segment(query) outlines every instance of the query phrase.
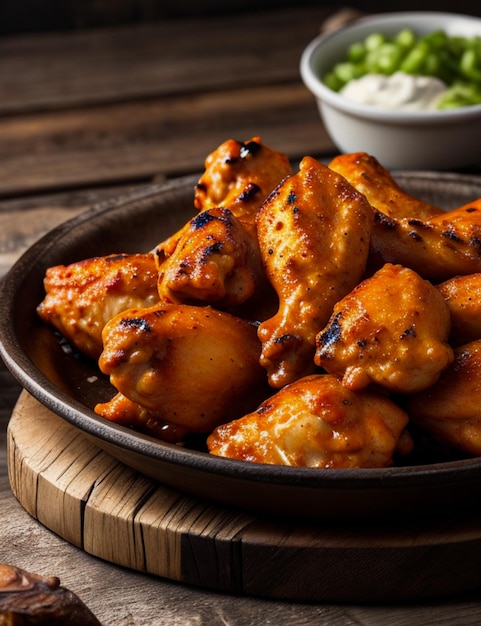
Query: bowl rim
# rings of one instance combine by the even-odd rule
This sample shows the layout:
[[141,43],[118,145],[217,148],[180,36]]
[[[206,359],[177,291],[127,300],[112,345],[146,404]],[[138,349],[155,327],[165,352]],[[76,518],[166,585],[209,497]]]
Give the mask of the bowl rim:
[[481,117],[481,104],[473,105],[454,109],[429,111],[392,110],[368,104],[359,103],[345,97],[326,86],[316,72],[315,65],[321,46],[346,34],[366,26],[390,23],[394,24],[403,19],[422,23],[424,20],[441,19],[448,21],[455,19],[467,20],[471,23],[478,23],[481,37],[481,17],[471,16],[466,14],[437,11],[423,11],[415,12],[404,11],[391,13],[385,12],[362,16],[354,21],[344,25],[334,31],[322,33],[310,41],[302,52],[299,67],[301,77],[305,85],[318,100],[320,105],[328,105],[351,116],[397,125],[414,124],[443,125],[447,123],[456,124],[461,123]]

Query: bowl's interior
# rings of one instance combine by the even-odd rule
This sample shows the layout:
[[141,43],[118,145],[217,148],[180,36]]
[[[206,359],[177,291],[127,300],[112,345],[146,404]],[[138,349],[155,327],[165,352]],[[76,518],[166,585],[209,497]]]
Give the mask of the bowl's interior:
[[373,15],[360,18],[353,23],[347,25],[334,32],[321,35],[309,43],[302,55],[300,68],[302,77],[307,87],[317,96],[340,108],[370,117],[381,117],[385,119],[409,119],[413,124],[418,119],[420,124],[425,123],[427,118],[437,118],[447,122],[454,118],[469,119],[476,117],[481,118],[481,105],[443,111],[413,111],[373,110],[372,106],[355,103],[333,91],[324,85],[322,78],[336,63],[345,59],[347,48],[354,42],[361,41],[369,34],[379,32],[391,37],[404,28],[410,28],[419,36],[438,30],[444,30],[448,35],[481,36],[481,18],[440,12],[400,12]]
[[[139,252],[149,250],[187,221],[194,213],[192,198],[196,177],[189,177],[158,186],[151,186],[133,195],[104,204],[58,227],[29,249],[15,265],[5,279],[0,307],[0,339],[1,355],[9,368],[27,390],[42,403],[95,441],[99,446],[134,468],[155,479],[194,495],[227,504],[283,515],[297,514],[310,517],[355,517],[400,511],[408,513],[466,498],[481,482],[481,459],[439,460],[377,470],[317,470],[255,464],[213,457],[199,448],[185,449],[158,441],[107,421],[95,414],[92,408],[97,402],[111,397],[114,392],[106,378],[102,377],[95,363],[76,354],[49,328],[40,323],[35,309],[43,297],[43,277],[47,267],[114,252]],[[399,179],[412,194],[449,209],[471,200],[479,194],[479,180],[473,177],[433,173],[399,173]]]

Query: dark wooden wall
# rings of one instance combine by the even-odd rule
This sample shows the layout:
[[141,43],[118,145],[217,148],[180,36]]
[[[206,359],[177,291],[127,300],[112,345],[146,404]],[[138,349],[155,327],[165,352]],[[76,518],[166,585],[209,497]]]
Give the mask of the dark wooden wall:
[[373,0],[355,0],[343,3],[319,0],[81,0],[0,0],[0,35],[47,31],[69,30],[110,26],[180,17],[185,15],[200,16],[231,14],[246,11],[305,6],[321,6],[332,7],[333,12],[342,7],[349,6],[365,12],[377,12],[405,10],[437,10],[452,11],[474,15],[481,15],[481,3],[472,3],[472,0],[458,0],[455,4],[450,0],[393,0],[389,2],[381,2]]

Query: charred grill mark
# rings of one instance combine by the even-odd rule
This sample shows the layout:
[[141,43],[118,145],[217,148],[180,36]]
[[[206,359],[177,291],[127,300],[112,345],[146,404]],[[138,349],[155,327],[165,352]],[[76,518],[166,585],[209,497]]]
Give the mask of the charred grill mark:
[[414,327],[412,326],[403,331],[400,336],[399,339],[402,340],[408,338],[406,337],[411,337],[415,338],[417,335]]
[[429,230],[430,228],[429,224],[427,224],[422,221],[418,219],[409,219],[407,222],[409,225],[420,229]]
[[139,318],[123,318],[120,323],[121,327],[126,328],[132,328],[140,330],[143,332],[149,333],[152,331],[151,327],[145,319]]
[[318,349],[323,350],[328,349],[330,346],[340,341],[342,336],[342,327],[340,321],[342,318],[342,312],[338,312],[334,318],[325,331],[318,335],[317,339]]
[[215,215],[210,211],[203,211],[193,218],[190,223],[192,230],[200,230],[208,224],[217,221],[230,225],[233,223],[232,218],[233,218],[233,214],[230,209],[224,208],[220,208],[217,210],[221,213],[219,215]]
[[219,241],[215,243],[206,247],[204,251],[204,257],[206,257],[211,254],[220,253],[223,249],[223,242]]
[[204,211],[195,216],[191,221],[191,227],[195,230],[202,228],[207,224],[213,221],[217,218],[206,211]]
[[442,236],[447,239],[456,243],[460,243],[460,244],[464,242],[462,238],[453,231],[451,230],[447,230],[442,233]]
[[472,237],[469,242],[470,246],[471,246],[476,249],[478,255],[481,255],[481,239],[478,237]]
[[292,333],[287,333],[285,334],[275,338],[274,343],[277,344],[294,344],[299,343],[299,338],[296,334]]
[[287,203],[290,204],[292,204],[296,202],[297,198],[296,194],[294,190],[291,190],[288,195],[287,199]]
[[280,196],[283,182],[281,181],[268,195],[264,201],[264,204],[267,204],[271,202],[276,198]]
[[397,229],[398,225],[397,221],[392,219],[388,216],[379,211],[375,211],[374,216],[374,224],[382,227],[388,230],[393,230]]
[[176,277],[179,276],[187,275],[189,273],[190,269],[190,264],[187,260],[183,260],[179,263],[179,267],[177,272],[176,273]]
[[241,158],[245,158],[251,155],[254,156],[261,150],[262,146],[258,143],[254,141],[250,141],[246,143],[243,143],[240,150],[240,154]]
[[431,227],[427,224],[418,219],[410,219],[406,221],[408,225],[413,227],[417,230],[410,230],[407,234],[412,240],[420,242],[423,241],[423,237],[419,232],[419,230],[423,230],[428,231]]
[[272,410],[273,406],[272,404],[266,404],[268,403],[261,405],[256,411],[258,415],[263,415],[263,414]]
[[408,236],[412,239],[416,241],[422,241],[422,238],[420,234],[416,231],[413,230],[408,232]]
[[241,194],[240,193],[239,199],[243,201],[249,200],[251,199],[261,191],[260,187],[257,184],[253,183],[249,183],[245,188]]
[[196,190],[204,192],[208,191],[207,190],[207,185],[203,183],[199,182],[195,185]]
[[219,215],[211,215],[212,220],[218,220],[218,221],[228,225],[232,225],[233,223],[233,214],[231,210],[226,208],[220,208],[218,209],[220,213]]

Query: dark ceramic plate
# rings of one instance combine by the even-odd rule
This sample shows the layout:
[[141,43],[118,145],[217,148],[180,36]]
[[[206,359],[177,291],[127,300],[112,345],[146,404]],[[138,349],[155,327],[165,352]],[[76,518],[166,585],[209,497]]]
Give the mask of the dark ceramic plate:
[[[147,251],[187,221],[195,213],[192,194],[197,177],[185,177],[165,184],[149,186],[137,193],[102,204],[56,228],[29,249],[9,272],[2,287],[0,310],[1,355],[10,371],[32,395],[51,410],[82,431],[100,447],[129,466],[162,483],[194,496],[221,504],[274,515],[306,517],[313,519],[340,518],[348,521],[373,516],[396,514],[418,515],[439,508],[465,507],[477,502],[481,484],[481,459],[463,459],[382,469],[320,470],[255,464],[218,458],[201,451],[163,443],[114,424],[96,415],[92,409],[95,403],[111,398],[113,391],[94,365],[65,348],[54,333],[37,320],[36,307],[43,297],[43,277],[47,267],[109,253]],[[407,172],[397,174],[398,181],[413,194],[448,210],[481,196],[481,179],[473,177],[450,174]]]

